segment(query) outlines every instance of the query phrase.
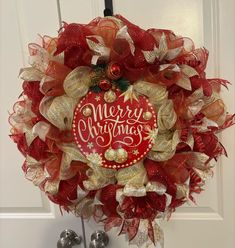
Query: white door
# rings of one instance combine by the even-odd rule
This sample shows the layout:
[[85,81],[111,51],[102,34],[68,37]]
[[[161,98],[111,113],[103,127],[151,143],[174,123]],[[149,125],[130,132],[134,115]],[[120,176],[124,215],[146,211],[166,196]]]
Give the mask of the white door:
[[[67,215],[61,217],[58,208],[48,202],[38,189],[34,188],[31,183],[24,180],[20,165],[23,159],[12,142],[8,139],[9,127],[7,122],[8,112],[21,91],[21,82],[15,78],[21,65],[27,63],[27,43],[33,41],[38,33],[54,36],[59,27],[58,2],[60,6],[62,21],[85,23],[102,13],[104,6],[103,0],[50,0],[0,0],[0,50],[0,99],[1,119],[0,136],[1,140],[0,147],[0,247],[7,248],[23,247],[42,248],[48,248],[55,247],[60,232],[66,228],[72,229],[78,233],[82,234],[82,229],[80,219]],[[114,13],[120,13],[128,19],[144,28],[154,27],[174,30],[178,34],[191,37],[195,42],[197,46],[206,46],[210,52],[208,71],[208,77],[224,77],[235,84],[234,66],[235,62],[235,0],[150,0],[146,1],[140,0],[114,0]],[[173,248],[210,248],[230,248],[235,247],[235,167],[233,161],[235,161],[235,128],[229,128],[221,137],[230,158],[222,158],[216,168],[214,178],[208,182],[206,189],[197,199],[198,206],[184,206],[174,214],[172,220],[163,224],[165,232],[165,248]],[[123,237],[117,237],[114,230],[109,234],[110,240],[109,247],[115,248],[124,247],[129,247]],[[235,112],[235,86],[231,86],[229,93],[224,91],[224,96],[230,112]],[[94,230],[101,229],[91,221],[85,224],[87,241],[88,244],[90,235]]]

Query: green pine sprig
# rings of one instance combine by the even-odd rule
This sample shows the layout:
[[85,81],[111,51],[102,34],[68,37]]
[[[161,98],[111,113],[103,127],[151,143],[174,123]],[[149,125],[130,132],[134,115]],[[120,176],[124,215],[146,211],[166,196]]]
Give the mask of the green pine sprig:
[[124,78],[120,78],[120,79],[114,81],[114,82],[119,89],[123,92],[127,90],[130,85],[130,84],[129,80],[128,80]]

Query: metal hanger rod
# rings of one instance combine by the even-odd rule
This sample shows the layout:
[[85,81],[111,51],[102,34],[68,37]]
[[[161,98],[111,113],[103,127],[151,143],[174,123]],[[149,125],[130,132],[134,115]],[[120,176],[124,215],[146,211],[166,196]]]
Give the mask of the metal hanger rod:
[[81,221],[82,227],[83,236],[84,248],[87,248],[86,237],[86,233],[84,221],[83,217],[81,217]]
[[57,6],[58,19],[59,23],[59,29],[63,28],[62,27],[62,20],[61,11],[60,0],[56,0]]

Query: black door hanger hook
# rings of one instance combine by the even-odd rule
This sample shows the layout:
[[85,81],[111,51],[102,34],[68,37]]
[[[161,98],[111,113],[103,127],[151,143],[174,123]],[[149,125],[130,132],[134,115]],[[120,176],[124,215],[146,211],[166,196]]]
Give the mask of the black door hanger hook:
[[103,14],[104,12],[104,16],[112,16],[113,14],[113,4],[112,0],[105,0],[105,8]]

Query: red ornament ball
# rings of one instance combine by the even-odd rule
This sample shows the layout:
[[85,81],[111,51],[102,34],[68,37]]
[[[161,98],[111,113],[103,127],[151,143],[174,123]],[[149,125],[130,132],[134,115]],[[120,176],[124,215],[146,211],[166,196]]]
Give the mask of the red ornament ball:
[[119,79],[122,75],[122,71],[121,66],[117,63],[110,63],[108,66],[106,73],[107,77],[113,80]]
[[112,86],[111,82],[110,81],[106,79],[103,79],[99,81],[98,86],[104,91],[108,91]]

